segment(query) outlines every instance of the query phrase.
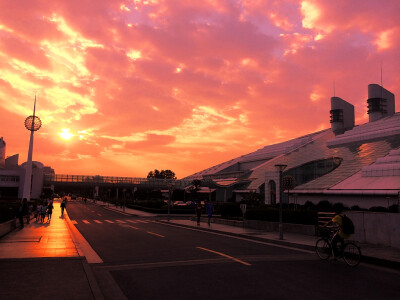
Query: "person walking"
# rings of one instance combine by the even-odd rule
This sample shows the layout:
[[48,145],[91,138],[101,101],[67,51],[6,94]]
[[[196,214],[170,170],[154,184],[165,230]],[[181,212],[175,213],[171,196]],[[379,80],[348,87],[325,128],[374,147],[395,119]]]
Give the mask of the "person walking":
[[28,207],[27,220],[27,224],[31,223],[30,222],[31,215],[34,209],[33,205],[31,202]]
[[42,205],[43,204],[39,203],[36,208],[36,216],[35,214],[36,222],[38,222],[40,220],[41,216]]
[[44,222],[47,209],[47,207],[46,203],[43,203],[42,207],[41,208],[40,216],[40,220],[43,224]]
[[61,216],[63,216],[64,212],[65,207],[66,209],[66,204],[65,200],[63,200],[60,205],[61,209]]
[[18,210],[18,217],[20,224],[20,228],[23,229],[24,227],[24,222],[23,218],[28,212],[27,198],[23,198],[22,203],[21,201],[20,206]]
[[54,209],[52,202],[49,202],[48,206],[47,206],[48,222],[50,223],[52,215],[53,207]]
[[197,218],[197,225],[201,226],[200,225],[200,221],[202,210],[202,206],[200,201],[197,201],[195,208],[195,210]]
[[212,204],[211,200],[207,202],[206,209],[207,214],[208,218],[208,225],[210,226],[212,215],[213,215],[214,207],[213,202]]

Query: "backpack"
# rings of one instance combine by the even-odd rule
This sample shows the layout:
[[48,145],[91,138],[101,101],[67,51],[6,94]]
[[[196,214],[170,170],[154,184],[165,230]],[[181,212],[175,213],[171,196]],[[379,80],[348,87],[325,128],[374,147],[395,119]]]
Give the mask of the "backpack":
[[351,219],[345,215],[343,215],[342,218],[342,227],[343,233],[347,235],[354,234],[355,230],[355,228],[353,223]]

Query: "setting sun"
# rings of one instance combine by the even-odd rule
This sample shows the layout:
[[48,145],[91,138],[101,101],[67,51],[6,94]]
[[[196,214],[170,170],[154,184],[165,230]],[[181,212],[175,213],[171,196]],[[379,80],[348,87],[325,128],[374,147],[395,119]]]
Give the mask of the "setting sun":
[[63,139],[66,140],[70,140],[71,138],[72,136],[73,138],[73,134],[69,132],[69,129],[62,128],[64,129],[61,130],[63,131],[57,134]]

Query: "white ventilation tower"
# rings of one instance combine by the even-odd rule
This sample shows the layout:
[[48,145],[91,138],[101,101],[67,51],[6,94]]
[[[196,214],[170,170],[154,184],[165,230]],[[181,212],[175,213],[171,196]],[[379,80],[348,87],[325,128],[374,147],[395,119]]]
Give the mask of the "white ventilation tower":
[[368,106],[369,122],[372,122],[394,114],[395,112],[395,98],[394,94],[377,84],[369,84],[368,87],[368,101],[367,99]]
[[346,131],[351,129],[354,127],[355,121],[354,106],[346,101],[338,97],[331,97],[331,102],[330,119],[331,127],[335,135],[342,134]]
[[0,169],[4,169],[5,167],[5,158],[6,144],[3,138],[4,137],[0,137]]

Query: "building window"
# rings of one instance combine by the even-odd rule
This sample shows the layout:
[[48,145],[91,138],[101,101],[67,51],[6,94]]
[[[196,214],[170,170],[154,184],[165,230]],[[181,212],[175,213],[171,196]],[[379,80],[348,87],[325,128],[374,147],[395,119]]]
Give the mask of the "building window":
[[270,180],[268,184],[269,188],[270,202],[270,204],[276,204],[276,185],[275,181],[271,180]]
[[19,178],[18,176],[14,176],[0,175],[0,182],[19,182]]

